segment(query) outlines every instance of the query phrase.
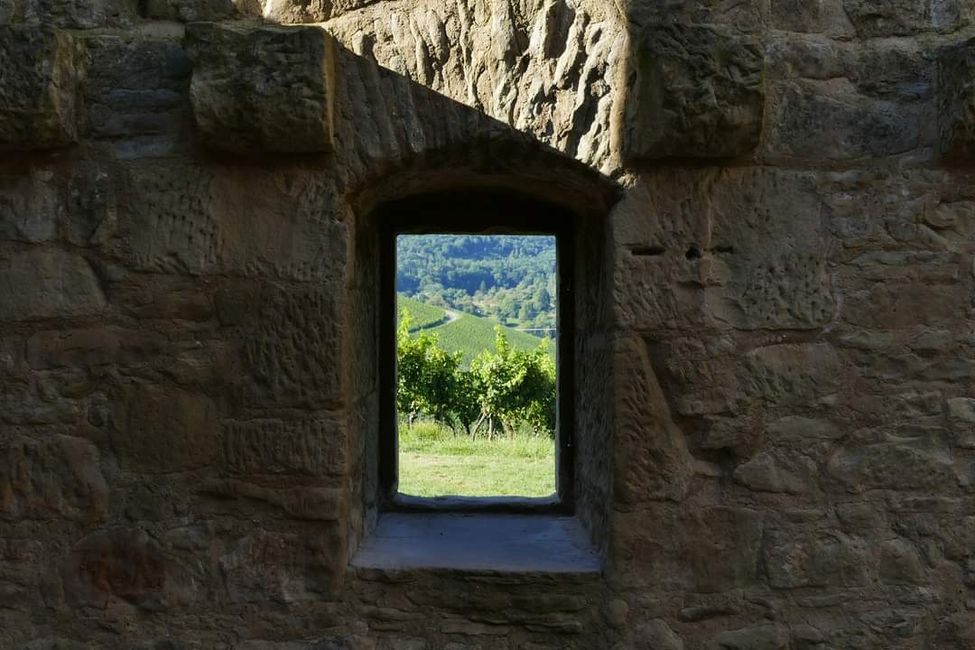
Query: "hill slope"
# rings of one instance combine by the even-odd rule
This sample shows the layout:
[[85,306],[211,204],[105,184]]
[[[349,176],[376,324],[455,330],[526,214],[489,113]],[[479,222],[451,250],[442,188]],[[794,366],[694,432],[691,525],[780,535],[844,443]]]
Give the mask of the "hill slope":
[[[496,321],[455,311],[449,311],[400,295],[398,295],[398,309],[409,309],[413,322],[411,333],[422,330],[436,335],[441,347],[448,352],[461,352],[462,362],[466,367],[482,350],[495,350],[495,327],[499,325]],[[537,349],[544,339],[509,328],[503,328],[513,348],[528,351]],[[554,355],[554,345],[550,341],[549,352]]]

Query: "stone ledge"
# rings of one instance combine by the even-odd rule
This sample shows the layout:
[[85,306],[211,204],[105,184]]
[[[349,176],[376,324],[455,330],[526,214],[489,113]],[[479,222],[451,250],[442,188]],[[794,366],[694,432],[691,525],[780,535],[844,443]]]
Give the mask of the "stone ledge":
[[334,45],[331,37],[318,27],[257,27],[231,24],[193,23],[186,27],[186,47],[194,66],[190,92],[195,120],[204,144],[215,149],[241,154],[268,152],[295,153],[327,152],[332,150],[333,131],[332,120]]
[[589,546],[587,537],[578,521],[571,517],[546,515],[473,514],[438,514],[389,513],[381,516],[375,530],[366,538],[352,562],[354,568],[364,570],[398,571],[421,570],[446,570],[468,572],[514,574],[553,574],[569,576],[598,576],[601,572],[601,559]]
[[0,27],[0,60],[4,69],[0,72],[0,148],[41,150],[63,147],[72,144],[76,138],[76,110],[77,48],[74,41],[68,34],[52,28],[4,25]]

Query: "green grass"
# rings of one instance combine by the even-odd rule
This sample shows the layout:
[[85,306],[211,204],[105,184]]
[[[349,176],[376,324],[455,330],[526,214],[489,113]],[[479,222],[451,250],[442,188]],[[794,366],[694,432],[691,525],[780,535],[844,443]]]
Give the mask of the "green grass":
[[[495,327],[499,324],[492,320],[471,315],[463,314],[457,319],[444,325],[429,330],[437,334],[442,348],[449,352],[462,352],[462,365],[466,366],[483,350],[495,350]],[[530,351],[536,349],[543,340],[527,333],[505,328],[508,340],[514,349]],[[554,355],[554,345],[549,344],[549,349]]]
[[534,497],[549,496],[555,492],[555,474],[554,441],[546,436],[525,436],[492,440],[482,438],[472,439],[465,435],[455,435],[450,430],[430,422],[418,422],[411,428],[402,423],[399,428],[399,491],[404,494],[423,497],[442,496],[519,496]]
[[433,326],[445,322],[447,316],[444,309],[398,294],[397,297],[397,306],[398,314],[401,314],[403,309],[408,310],[412,319],[411,332],[413,332]]

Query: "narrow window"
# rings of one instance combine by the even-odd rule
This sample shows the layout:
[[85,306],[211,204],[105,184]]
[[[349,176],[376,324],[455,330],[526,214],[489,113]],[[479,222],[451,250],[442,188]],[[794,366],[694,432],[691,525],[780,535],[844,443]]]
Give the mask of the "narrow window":
[[523,227],[501,219],[458,227],[414,215],[393,221],[384,234],[382,306],[384,423],[380,449],[380,479],[390,509],[491,510],[566,510],[571,502],[571,319],[564,300],[570,288],[566,235],[559,227]]

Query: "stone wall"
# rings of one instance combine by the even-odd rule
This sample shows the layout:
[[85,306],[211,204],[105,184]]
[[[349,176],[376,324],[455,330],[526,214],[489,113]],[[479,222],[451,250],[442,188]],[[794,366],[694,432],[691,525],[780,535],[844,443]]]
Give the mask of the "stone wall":
[[[743,0],[739,2],[625,0],[0,0],[0,648],[291,649],[550,648],[691,649],[975,648],[975,172],[975,5],[969,0]],[[514,190],[584,210],[588,285],[578,307],[594,325],[580,340],[579,389],[592,398],[579,413],[581,516],[605,558],[602,576],[354,570],[348,564],[370,524],[377,413],[372,208],[414,192],[472,187]]]

